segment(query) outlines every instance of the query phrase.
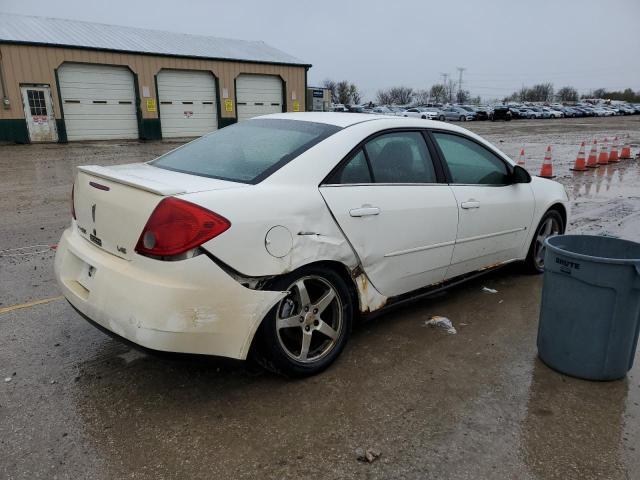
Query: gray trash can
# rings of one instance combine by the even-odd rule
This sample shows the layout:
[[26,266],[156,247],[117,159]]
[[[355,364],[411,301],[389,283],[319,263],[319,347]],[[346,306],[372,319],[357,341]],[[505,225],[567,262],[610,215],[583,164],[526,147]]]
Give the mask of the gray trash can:
[[568,375],[591,380],[612,380],[624,377],[633,364],[640,325],[640,244],[611,237],[579,235],[562,235],[546,239],[545,268],[537,343],[539,358],[550,367]]

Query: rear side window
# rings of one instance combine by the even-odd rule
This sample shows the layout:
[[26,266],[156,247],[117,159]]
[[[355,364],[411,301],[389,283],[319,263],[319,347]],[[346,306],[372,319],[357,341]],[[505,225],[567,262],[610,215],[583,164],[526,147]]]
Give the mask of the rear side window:
[[332,184],[367,184],[372,183],[370,172],[365,155],[361,148],[346,164],[331,176],[327,183]]
[[433,135],[443,155],[452,177],[453,184],[462,184],[504,185],[509,183],[508,171],[507,167],[503,161],[485,148],[470,140],[459,136],[434,131]]
[[366,143],[365,147],[369,160],[375,183],[436,183],[437,181],[433,163],[422,134],[418,132],[399,132],[380,135]]
[[245,183],[258,183],[307,150],[341,129],[337,126],[303,121],[276,119],[254,119],[223,128],[185,145],[154,160],[151,164],[157,167],[195,175]]

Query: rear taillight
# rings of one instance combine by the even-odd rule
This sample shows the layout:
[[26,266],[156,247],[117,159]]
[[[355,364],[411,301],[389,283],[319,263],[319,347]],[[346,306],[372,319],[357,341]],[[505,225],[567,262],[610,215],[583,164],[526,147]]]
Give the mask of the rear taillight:
[[164,199],[157,205],[146,224],[135,247],[136,252],[144,255],[161,256],[172,256],[179,255],[199,246],[227,230],[231,225],[227,219],[195,204],[172,197]]
[[75,182],[72,186],[71,199],[71,213],[74,220],[76,220],[75,206],[74,203],[74,194]]

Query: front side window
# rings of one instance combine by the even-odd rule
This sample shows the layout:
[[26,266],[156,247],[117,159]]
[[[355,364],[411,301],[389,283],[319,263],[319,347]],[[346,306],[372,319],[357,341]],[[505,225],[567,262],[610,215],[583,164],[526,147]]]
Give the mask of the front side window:
[[381,135],[367,142],[365,146],[373,175],[374,183],[436,183],[437,181],[433,163],[424,139],[420,132],[395,132]]
[[340,130],[338,126],[302,121],[275,119],[254,119],[223,128],[185,145],[154,160],[151,164],[157,167],[189,174],[245,183],[258,183],[313,146]]
[[499,158],[485,148],[472,141],[461,136],[438,132],[434,132],[433,135],[443,155],[451,175],[453,184],[505,185],[509,183],[509,174],[506,164]]

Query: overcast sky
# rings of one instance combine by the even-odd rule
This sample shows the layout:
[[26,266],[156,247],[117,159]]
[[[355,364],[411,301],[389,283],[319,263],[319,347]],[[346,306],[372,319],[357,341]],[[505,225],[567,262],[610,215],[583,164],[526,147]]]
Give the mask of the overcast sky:
[[366,99],[374,99],[377,89],[397,85],[426,88],[442,79],[441,72],[457,77],[456,67],[464,67],[463,87],[486,99],[500,98],[525,85],[549,80],[557,88],[570,84],[583,92],[597,88],[640,90],[640,0],[459,0],[455,1],[401,0],[326,0],[314,2],[299,0],[105,0],[101,2],[85,0],[0,0],[0,12],[74,19],[224,37],[263,41],[314,65],[309,72],[309,85],[319,84],[324,78],[347,79],[360,86]]

